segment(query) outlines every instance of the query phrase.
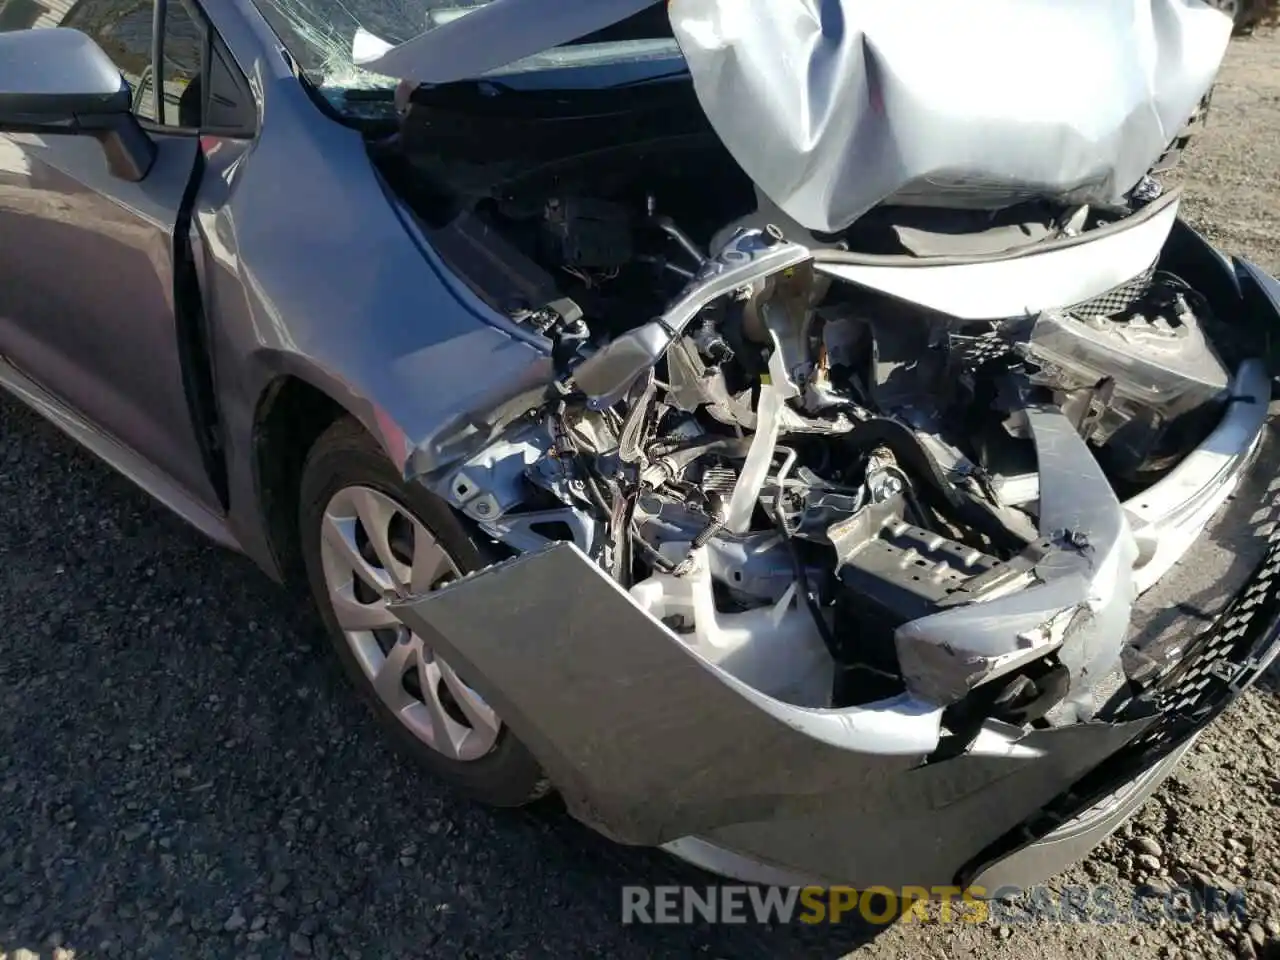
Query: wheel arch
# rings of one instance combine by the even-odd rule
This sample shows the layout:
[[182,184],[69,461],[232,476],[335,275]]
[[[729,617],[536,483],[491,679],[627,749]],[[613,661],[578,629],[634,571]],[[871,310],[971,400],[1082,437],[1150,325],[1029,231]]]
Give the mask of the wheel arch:
[[295,512],[302,466],[315,439],[339,417],[350,416],[360,423],[403,477],[425,472],[459,455],[477,426],[492,428],[482,411],[503,409],[546,380],[549,360],[542,351],[493,328],[479,324],[412,351],[384,349],[383,339],[370,330],[367,342],[319,343],[325,349],[260,348],[239,360],[249,387],[241,395],[248,401],[237,406],[232,440],[237,464],[238,487],[251,510],[245,524],[256,525],[262,563],[283,580],[293,580],[299,571]]
[[302,377],[289,373],[276,376],[261,391],[254,410],[251,451],[252,470],[257,506],[270,550],[280,575],[286,582],[301,583],[305,580],[301,557],[297,507],[303,468],[308,454],[315,442],[326,429],[340,418],[350,415],[350,411],[329,393]]

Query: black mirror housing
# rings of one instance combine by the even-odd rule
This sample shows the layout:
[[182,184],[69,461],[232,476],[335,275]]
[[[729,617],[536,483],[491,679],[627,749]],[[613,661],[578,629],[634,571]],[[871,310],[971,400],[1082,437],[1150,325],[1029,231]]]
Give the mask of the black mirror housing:
[[112,61],[92,39],[78,30],[51,27],[0,33],[0,132],[91,135],[102,143],[111,173],[132,182],[143,179],[154,161],[155,146],[131,112],[131,90]]

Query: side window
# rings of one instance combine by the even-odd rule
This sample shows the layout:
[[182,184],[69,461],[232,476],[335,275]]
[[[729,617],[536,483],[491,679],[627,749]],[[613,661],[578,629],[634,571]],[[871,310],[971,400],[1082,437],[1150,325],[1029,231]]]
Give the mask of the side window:
[[50,11],[48,7],[37,0],[0,0],[0,32],[25,29],[37,26],[41,19],[49,17]]
[[133,111],[141,118],[153,120],[157,119],[151,64],[151,47],[153,16],[153,0],[78,0],[66,13],[59,25],[80,30],[92,38],[112,60],[128,82],[133,92]]
[[188,128],[199,128],[204,123],[202,69],[206,45],[204,29],[182,0],[167,0],[165,16],[162,77],[163,89],[161,124]]

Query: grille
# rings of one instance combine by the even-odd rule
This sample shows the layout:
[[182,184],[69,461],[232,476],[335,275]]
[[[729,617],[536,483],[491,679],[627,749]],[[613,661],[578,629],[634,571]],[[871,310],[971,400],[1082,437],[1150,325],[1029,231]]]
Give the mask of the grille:
[[1156,270],[1156,263],[1154,262],[1144,272],[1120,285],[1093,298],[1069,307],[1067,312],[1082,318],[1105,318],[1124,312],[1143,297],[1151,287]]
[[1221,713],[1243,688],[1260,676],[1280,640],[1280,527],[1269,523],[1264,556],[1244,585],[1214,624],[1196,638],[1186,656],[1148,686],[1145,692],[1122,707],[1112,719],[1123,720],[1155,715],[1155,721],[1132,741],[1023,824],[987,848],[963,868],[956,882],[963,886],[989,864],[1039,840],[1059,828],[1081,817],[1172,751]]
[[950,348],[953,359],[966,369],[976,370],[987,364],[1004,360],[1012,355],[1012,347],[1010,342],[993,332],[976,336],[953,334],[950,339]]
[[1156,709],[1161,719],[1126,749],[1154,749],[1180,742],[1182,735],[1207,723],[1257,672],[1258,661],[1275,637],[1280,614],[1280,527],[1268,534],[1265,555],[1248,582],[1210,629],[1201,634],[1189,654],[1151,684],[1146,694],[1134,703],[1133,710],[1141,709],[1144,703]]

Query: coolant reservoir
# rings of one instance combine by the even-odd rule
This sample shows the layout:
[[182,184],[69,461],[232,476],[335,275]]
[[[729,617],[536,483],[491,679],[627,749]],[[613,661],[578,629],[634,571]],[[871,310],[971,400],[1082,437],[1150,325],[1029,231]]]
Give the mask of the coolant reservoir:
[[[834,675],[833,661],[808,611],[804,609],[794,584],[775,604],[738,613],[725,613],[716,609],[705,546],[691,552],[689,570],[678,575],[658,572],[631,587],[631,597],[657,620],[682,623],[677,636],[689,649],[755,689],[775,699],[800,706],[830,707]],[[668,543],[663,545],[663,553],[676,558],[683,556],[688,544]]]

